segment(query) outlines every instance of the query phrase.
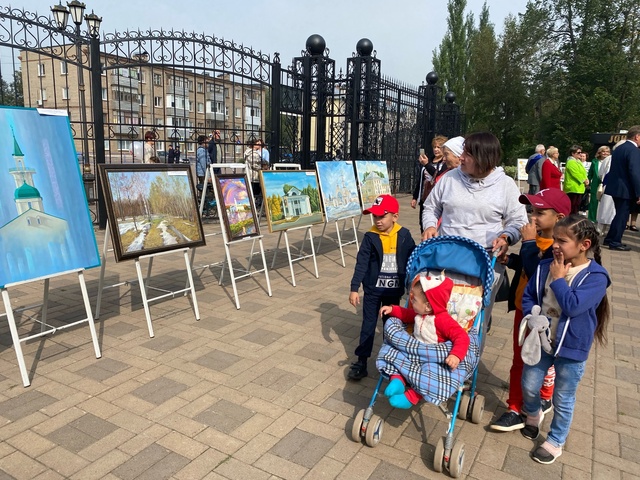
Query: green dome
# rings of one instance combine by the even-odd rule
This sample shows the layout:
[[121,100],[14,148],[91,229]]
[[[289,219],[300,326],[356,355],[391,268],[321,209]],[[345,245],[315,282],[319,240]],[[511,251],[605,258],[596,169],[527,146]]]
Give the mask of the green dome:
[[36,188],[29,185],[24,182],[23,185],[16,189],[14,197],[16,200],[19,199],[42,198],[39,192]]

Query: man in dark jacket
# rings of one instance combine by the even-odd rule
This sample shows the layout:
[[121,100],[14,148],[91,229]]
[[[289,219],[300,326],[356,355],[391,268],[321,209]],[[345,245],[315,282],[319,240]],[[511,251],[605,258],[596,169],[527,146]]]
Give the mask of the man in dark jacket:
[[171,164],[175,163],[175,152],[173,146],[174,145],[169,145],[169,147],[167,153],[167,163]]
[[[209,141],[207,149],[210,159],[211,164],[219,163],[218,154],[218,147],[217,145],[220,141],[220,130],[214,130],[209,136]],[[214,174],[220,174],[220,169],[214,169]]]
[[629,128],[626,142],[614,149],[612,156],[610,170],[605,179],[606,193],[612,197],[614,202],[616,213],[603,244],[608,245],[611,250],[630,251],[630,247],[622,243],[622,238],[629,216],[631,202],[640,204],[640,152],[639,148],[640,142],[640,124]]

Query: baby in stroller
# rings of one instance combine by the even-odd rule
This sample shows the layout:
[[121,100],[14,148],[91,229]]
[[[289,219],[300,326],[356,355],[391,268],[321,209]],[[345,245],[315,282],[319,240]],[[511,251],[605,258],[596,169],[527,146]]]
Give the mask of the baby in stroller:
[[[382,306],[379,313],[400,319],[405,324],[413,325],[413,337],[423,344],[432,344],[445,342],[450,340],[452,344],[451,349],[444,362],[451,370],[455,370],[468,351],[470,342],[469,335],[447,311],[447,307],[453,287],[453,281],[443,273],[434,275],[427,272],[421,272],[415,276],[412,282],[409,296],[411,307],[405,308],[398,306]],[[393,407],[407,409],[418,403],[421,397],[412,386],[407,387],[404,377],[400,374],[390,374],[390,382],[384,393]]]

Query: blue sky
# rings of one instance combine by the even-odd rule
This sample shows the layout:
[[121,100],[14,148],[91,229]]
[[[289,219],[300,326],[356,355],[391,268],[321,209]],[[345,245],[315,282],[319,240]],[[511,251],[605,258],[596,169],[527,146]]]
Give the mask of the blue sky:
[[284,195],[282,188],[284,184],[292,185],[301,190],[310,184],[312,187],[317,189],[317,180],[315,171],[274,171],[270,172],[263,172],[266,191],[266,195],[270,196],[276,193]]
[[[447,0],[325,0],[321,2],[304,0],[243,0],[227,2],[213,2],[205,0],[191,0],[184,2],[173,0],[112,0],[105,2],[94,0],[85,0],[88,14],[92,10],[103,19],[101,31],[110,32],[141,29],[193,31],[219,37],[252,47],[272,56],[274,52],[279,52],[283,66],[289,66],[292,57],[300,55],[309,36],[317,33],[324,37],[331,56],[336,62],[336,70],[345,69],[347,57],[351,57],[360,38],[370,38],[382,64],[382,74],[416,86],[420,84],[431,69],[432,52],[440,43],[446,31]],[[516,15],[525,11],[527,0],[487,0],[490,10],[490,16],[497,32],[501,32],[505,17],[510,14]],[[49,16],[51,6],[59,0],[12,0],[11,6]],[[472,12],[477,18],[484,0],[467,0],[467,12]],[[3,54],[2,61],[7,62]]]

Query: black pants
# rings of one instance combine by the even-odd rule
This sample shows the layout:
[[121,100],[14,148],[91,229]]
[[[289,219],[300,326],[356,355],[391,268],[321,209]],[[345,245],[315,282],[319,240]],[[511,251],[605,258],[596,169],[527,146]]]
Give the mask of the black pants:
[[362,303],[363,313],[363,318],[360,336],[360,342],[355,351],[355,355],[359,358],[367,358],[371,357],[375,337],[375,333],[377,325],[379,311],[382,305],[398,305],[400,301],[401,295],[381,295],[365,293]]
[[616,212],[605,239],[610,246],[620,246],[622,243],[622,237],[624,233],[626,224],[629,217],[631,200],[618,197],[612,197],[615,207]]

